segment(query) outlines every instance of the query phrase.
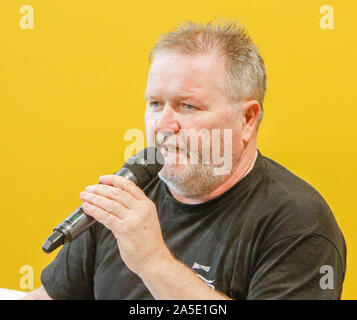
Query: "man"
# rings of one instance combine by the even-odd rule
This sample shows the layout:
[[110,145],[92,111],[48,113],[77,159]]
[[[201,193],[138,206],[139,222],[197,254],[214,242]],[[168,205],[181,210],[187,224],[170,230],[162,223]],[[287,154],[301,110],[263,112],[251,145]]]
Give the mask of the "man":
[[[166,162],[158,177],[143,190],[124,178],[112,175],[100,177],[101,184],[90,186],[81,195],[85,212],[98,220],[93,226],[74,241],[64,246],[51,264],[44,269],[41,278],[43,285],[29,294],[28,299],[230,299],[340,299],[346,266],[346,249],[343,236],[327,204],[311,186],[275,162],[263,156],[257,149],[256,143],[259,124],[262,118],[266,81],[264,64],[255,46],[242,27],[238,29],[235,23],[226,23],[222,26],[187,23],[174,32],[164,35],[154,48],[150,56],[152,60],[146,91],[147,107],[145,115],[146,133],[149,144],[156,144],[164,154]],[[228,172],[217,174],[217,163],[202,161],[208,147],[200,133],[203,129],[209,131],[213,142],[213,131],[221,133],[228,129],[232,145],[231,151],[222,160],[231,160]],[[222,133],[219,140],[208,153],[212,155],[215,150],[223,151],[228,144]],[[195,138],[200,144],[195,151],[191,146]]]

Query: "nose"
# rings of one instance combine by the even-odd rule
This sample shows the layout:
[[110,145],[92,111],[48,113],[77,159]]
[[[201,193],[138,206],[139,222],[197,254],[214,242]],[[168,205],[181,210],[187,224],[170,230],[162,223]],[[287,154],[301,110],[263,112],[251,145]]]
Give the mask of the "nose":
[[173,107],[168,104],[166,104],[162,110],[160,114],[159,118],[156,123],[155,131],[157,132],[162,131],[168,131],[172,132],[176,134],[179,130],[180,128],[177,117],[177,114]]

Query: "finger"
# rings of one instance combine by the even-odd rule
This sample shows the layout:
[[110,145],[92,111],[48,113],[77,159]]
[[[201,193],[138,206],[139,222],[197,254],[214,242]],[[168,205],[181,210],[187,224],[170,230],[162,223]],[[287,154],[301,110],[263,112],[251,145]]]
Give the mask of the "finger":
[[99,195],[97,195],[93,193],[84,191],[85,192],[81,192],[80,196],[82,200],[90,203],[117,217],[122,219],[125,218],[126,214],[125,214],[128,209],[124,208],[121,204],[115,201]]
[[146,197],[145,193],[132,181],[125,178],[121,176],[113,175],[106,175],[100,177],[100,181],[104,184],[109,184],[122,189],[129,193],[130,194],[135,198],[138,200],[144,200]]
[[121,204],[128,209],[132,208],[137,200],[130,194],[117,187],[107,185],[103,184],[98,184],[96,185],[88,186],[85,190],[92,193],[111,199]]
[[121,220],[115,216],[107,212],[102,209],[97,207],[90,203],[86,202],[84,202],[82,206],[83,209],[85,213],[92,217],[97,221],[102,224],[108,229],[112,231],[113,233],[118,232],[119,227],[121,222]]

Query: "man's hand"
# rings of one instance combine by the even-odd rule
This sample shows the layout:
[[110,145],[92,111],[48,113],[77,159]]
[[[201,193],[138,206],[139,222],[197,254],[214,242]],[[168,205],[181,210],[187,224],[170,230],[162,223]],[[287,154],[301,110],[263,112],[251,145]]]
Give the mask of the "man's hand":
[[121,256],[128,268],[138,275],[155,298],[162,299],[230,299],[224,295],[208,287],[190,268],[174,258],[165,244],[163,239],[155,205],[135,183],[120,176],[110,175],[100,177],[100,184],[87,187],[85,192],[81,192],[81,198],[84,202],[83,207],[84,211],[113,232],[117,241]]
[[123,177],[114,175],[108,175],[100,177],[101,184],[94,185],[86,187],[86,191],[81,193],[80,197],[84,202],[82,207],[86,214],[90,215],[96,220],[101,223],[112,232],[117,241],[121,256],[127,267],[140,276],[145,269],[150,268],[166,259],[172,259],[170,251],[166,246],[163,239],[155,205],[135,183]]

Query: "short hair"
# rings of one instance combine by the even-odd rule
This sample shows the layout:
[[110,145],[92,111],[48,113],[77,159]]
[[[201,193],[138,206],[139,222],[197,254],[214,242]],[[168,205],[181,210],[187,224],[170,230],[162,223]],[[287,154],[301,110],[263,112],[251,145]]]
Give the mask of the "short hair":
[[180,24],[178,28],[168,33],[161,35],[159,39],[152,50],[149,55],[149,62],[151,62],[157,52],[167,49],[190,55],[216,53],[223,56],[226,70],[226,74],[225,79],[217,80],[219,85],[231,101],[235,101],[239,102],[249,98],[256,99],[260,105],[260,111],[258,117],[258,126],[263,118],[263,104],[266,88],[266,73],[263,59],[259,54],[258,49],[242,26],[237,26],[237,22],[232,22],[224,20],[223,22],[202,24],[190,21]]

